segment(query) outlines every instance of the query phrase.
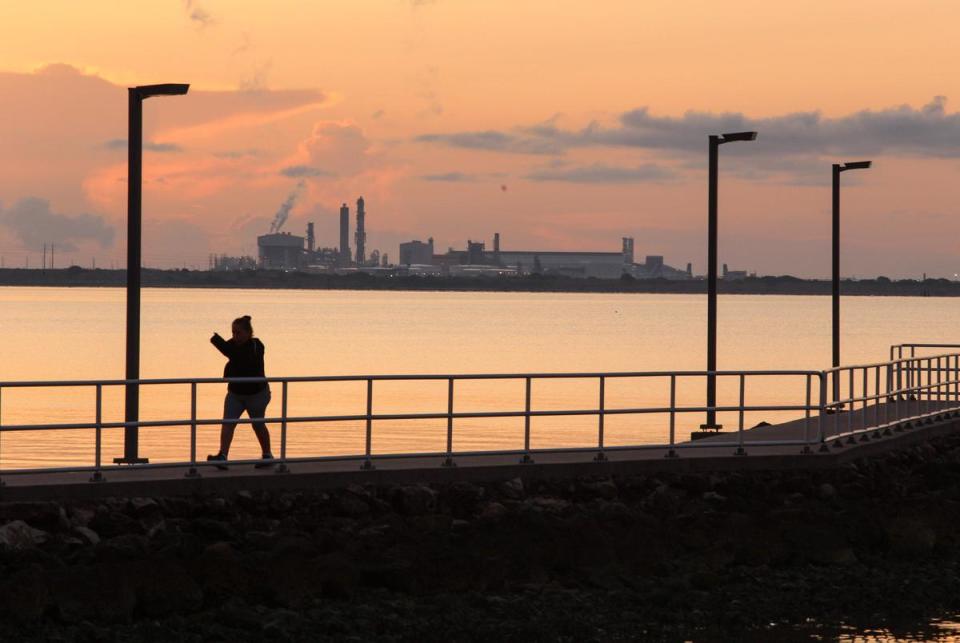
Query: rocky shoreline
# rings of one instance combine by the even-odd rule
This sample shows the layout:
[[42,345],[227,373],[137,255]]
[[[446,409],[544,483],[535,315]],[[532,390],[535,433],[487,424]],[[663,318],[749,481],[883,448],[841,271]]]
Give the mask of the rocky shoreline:
[[815,623],[824,632],[841,623],[869,626],[921,623],[934,615],[960,610],[960,436],[953,435],[830,470],[642,475],[549,480],[516,478],[493,483],[355,487],[323,492],[242,492],[229,496],[111,499],[94,501],[0,503],[0,639],[5,640],[97,641],[396,640],[666,640],[769,639],[773,632],[800,633]]

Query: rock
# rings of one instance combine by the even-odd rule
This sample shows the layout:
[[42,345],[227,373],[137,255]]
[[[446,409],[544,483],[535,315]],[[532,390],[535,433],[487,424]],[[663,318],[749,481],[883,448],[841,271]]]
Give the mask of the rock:
[[99,535],[93,530],[84,526],[75,526],[73,530],[87,545],[97,545],[101,540]]
[[925,521],[918,517],[900,516],[888,523],[885,530],[892,549],[894,553],[911,558],[925,555],[930,553],[937,543],[936,533]]
[[48,586],[51,591],[51,603],[57,610],[60,619],[68,623],[79,623],[87,621],[100,622],[128,621],[136,605],[137,596],[135,587],[130,582],[131,575],[123,568],[114,563],[91,566],[74,566],[50,573]]
[[508,512],[505,506],[498,502],[487,502],[480,510],[478,516],[479,520],[494,522],[499,520],[505,516]]
[[148,617],[155,617],[192,611],[200,607],[203,601],[203,593],[195,581],[176,560],[154,560],[132,569],[137,576],[136,585],[139,610]]
[[468,482],[455,482],[448,487],[444,496],[452,514],[459,518],[467,517],[475,513],[480,502],[483,498],[485,494],[484,488]]
[[96,548],[97,558],[102,561],[138,560],[145,557],[147,553],[147,538],[140,534],[123,534],[100,542]]
[[401,514],[412,516],[424,515],[436,510],[437,492],[425,485],[408,485],[397,488],[394,492],[393,501],[394,505]]
[[702,494],[702,498],[707,501],[717,503],[724,503],[727,501],[727,497],[713,491],[707,491]]
[[43,568],[35,563],[10,575],[0,581],[0,615],[20,621],[34,621],[42,617],[49,601],[49,594]]
[[523,499],[525,492],[523,480],[518,477],[516,478],[502,482],[498,487],[499,493],[505,498],[513,500],[519,500]]
[[834,498],[836,495],[836,489],[832,484],[828,483],[821,483],[818,487],[818,496],[820,499],[827,500]]
[[160,512],[160,507],[156,500],[151,498],[137,497],[129,499],[129,505],[131,509],[137,516],[141,517],[147,514]]
[[95,511],[89,508],[77,507],[71,507],[69,514],[69,518],[72,525],[87,527],[95,515]]
[[227,542],[218,542],[206,547],[194,563],[193,571],[203,591],[217,597],[240,596],[246,594],[247,582],[241,565],[239,556],[233,546]]
[[0,547],[11,550],[22,550],[38,546],[46,542],[49,538],[49,534],[42,530],[33,528],[25,522],[21,520],[14,520],[0,527]]
[[362,518],[370,515],[370,506],[368,500],[363,496],[348,490],[341,492],[335,496],[334,503],[337,513],[344,516],[356,518]]
[[102,506],[97,509],[93,519],[89,522],[88,526],[104,538],[108,538],[124,534],[135,533],[141,533],[143,529],[139,522],[121,512]]
[[0,522],[22,521],[36,528],[48,531],[55,531],[69,528],[69,521],[63,507],[55,502],[41,502],[20,502],[0,503]]
[[210,540],[232,540],[235,535],[234,531],[228,523],[223,521],[204,517],[194,519],[193,524],[195,533]]
[[570,507],[570,502],[562,499],[549,497],[538,497],[540,496],[525,500],[525,505],[545,512],[558,514],[564,511]]
[[592,480],[580,481],[579,486],[580,491],[588,495],[602,498],[607,500],[611,500],[617,497],[618,493],[618,489],[615,483],[610,479],[601,479],[597,480]]

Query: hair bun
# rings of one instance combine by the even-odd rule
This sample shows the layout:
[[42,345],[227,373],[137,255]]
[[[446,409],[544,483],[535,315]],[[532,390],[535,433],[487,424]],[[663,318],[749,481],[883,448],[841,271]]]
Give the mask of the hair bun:
[[245,315],[240,318],[249,321],[253,320],[252,319],[251,316],[247,315]]

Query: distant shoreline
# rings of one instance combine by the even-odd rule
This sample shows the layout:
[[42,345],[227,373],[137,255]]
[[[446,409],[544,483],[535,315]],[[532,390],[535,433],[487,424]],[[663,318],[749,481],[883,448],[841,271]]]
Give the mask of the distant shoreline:
[[[501,278],[491,277],[451,277],[417,276],[377,277],[364,274],[334,275],[259,270],[222,272],[212,271],[143,269],[142,280],[143,287],[354,290],[493,292],[643,293],[652,294],[706,294],[705,279],[678,281],[659,279],[583,279],[567,277],[537,276]],[[87,269],[74,266],[61,269],[0,269],[0,286],[63,287],[125,287],[125,270]],[[960,283],[945,279],[895,280],[880,277],[872,280],[842,280],[841,291],[844,296],[884,296],[949,297],[960,296]],[[789,276],[753,277],[732,281],[719,280],[719,292],[725,294],[797,295],[831,295],[831,281],[802,279]]]

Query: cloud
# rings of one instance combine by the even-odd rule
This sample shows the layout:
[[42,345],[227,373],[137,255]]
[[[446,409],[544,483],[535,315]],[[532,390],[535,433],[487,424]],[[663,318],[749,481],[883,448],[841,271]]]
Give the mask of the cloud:
[[610,166],[601,163],[565,168],[553,168],[538,170],[523,177],[535,181],[550,181],[597,184],[649,182],[661,182],[669,180],[675,177],[675,172],[668,168],[654,164],[644,164],[633,167]]
[[939,96],[919,109],[904,105],[876,110],[867,109],[839,117],[825,117],[819,112],[800,112],[762,118],[753,118],[739,112],[717,113],[690,111],[679,117],[655,116],[645,107],[622,113],[614,126],[593,122],[580,129],[562,129],[553,121],[503,132],[494,130],[422,135],[415,140],[454,147],[516,153],[558,154],[571,149],[594,147],[616,147],[660,151],[674,156],[701,155],[706,151],[706,135],[732,131],[755,130],[760,133],[757,141],[748,145],[735,145],[723,154],[758,156],[826,156],[845,157],[879,155],[899,155],[938,158],[960,158],[960,112],[946,112],[946,98]]
[[562,153],[565,146],[545,138],[527,137],[491,130],[444,134],[426,134],[417,136],[415,140],[419,142],[438,143],[449,146],[477,150],[494,151],[537,155]]
[[282,168],[279,172],[281,175],[290,178],[308,178],[326,176],[334,176],[334,173],[319,168],[307,165],[293,165]]
[[[160,143],[148,141],[144,141],[142,144],[143,149],[148,151],[164,153],[169,152],[183,152],[182,146],[172,143]],[[107,141],[104,145],[107,149],[116,150],[126,150],[128,142],[126,138],[116,138]]]
[[293,164],[294,167],[301,165],[315,168],[330,167],[337,175],[352,175],[361,172],[368,167],[372,159],[370,143],[360,127],[348,122],[323,121],[316,123],[310,136],[299,144],[299,152],[306,162]]
[[196,0],[184,0],[184,7],[190,20],[196,24],[198,28],[203,29],[216,23],[209,12],[202,8]]
[[73,216],[53,212],[48,201],[37,197],[27,197],[16,202],[13,207],[0,212],[0,221],[17,236],[26,247],[32,249],[39,249],[46,243],[54,243],[63,250],[70,251],[76,250],[76,242],[89,241],[97,242],[102,249],[112,245],[115,231],[102,217],[86,213]]
[[446,173],[424,175],[420,177],[421,180],[435,182],[470,182],[479,179],[478,175],[468,174],[460,172],[450,172]]

